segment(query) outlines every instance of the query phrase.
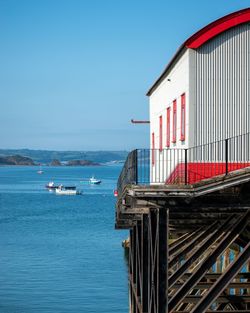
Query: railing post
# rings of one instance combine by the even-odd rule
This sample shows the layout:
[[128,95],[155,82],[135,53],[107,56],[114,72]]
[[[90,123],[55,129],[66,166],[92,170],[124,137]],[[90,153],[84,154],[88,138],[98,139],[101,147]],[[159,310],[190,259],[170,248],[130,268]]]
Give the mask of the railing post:
[[188,183],[188,176],[187,173],[188,175],[187,170],[187,153],[188,149],[185,149],[185,185],[189,184]]
[[135,174],[134,181],[137,186],[138,180],[138,151],[136,148],[134,155],[134,176]]
[[228,173],[228,139],[225,139],[225,163],[226,167],[225,172],[227,176]]

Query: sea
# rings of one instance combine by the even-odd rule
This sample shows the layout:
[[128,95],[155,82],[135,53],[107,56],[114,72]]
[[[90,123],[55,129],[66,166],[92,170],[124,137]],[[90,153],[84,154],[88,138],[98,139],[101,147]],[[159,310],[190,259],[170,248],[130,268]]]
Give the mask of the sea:
[[[43,174],[37,174],[38,167],[26,167],[10,166],[0,167],[0,313],[118,313],[128,313],[128,292],[127,259],[121,242],[128,237],[128,231],[114,230],[115,218],[115,203],[116,199],[113,194],[121,168],[120,164],[105,166],[83,167],[42,167]],[[45,189],[45,185],[52,180],[55,184],[74,185],[82,191],[82,195],[68,196],[58,195]],[[91,185],[86,181],[93,175],[103,182],[99,185]]]

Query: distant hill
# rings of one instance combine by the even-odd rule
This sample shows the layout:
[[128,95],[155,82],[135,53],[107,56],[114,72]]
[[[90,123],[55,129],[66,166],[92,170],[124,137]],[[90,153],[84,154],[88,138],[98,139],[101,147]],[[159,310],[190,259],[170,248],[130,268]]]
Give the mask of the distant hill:
[[69,161],[68,161],[66,165],[69,166],[98,166],[101,164],[87,160],[71,160]]
[[31,158],[25,157],[18,155],[13,155],[9,156],[0,156],[0,165],[29,165],[27,166],[35,165],[35,164]]
[[95,163],[119,162],[123,162],[126,158],[128,153],[127,151],[59,151],[41,150],[19,149],[0,149],[0,156],[21,155],[32,159],[35,163],[50,164],[54,160],[58,160],[61,162],[66,162],[72,160],[90,160]]
[[61,166],[62,165],[60,161],[56,159],[55,159],[51,161],[49,165],[52,166]]

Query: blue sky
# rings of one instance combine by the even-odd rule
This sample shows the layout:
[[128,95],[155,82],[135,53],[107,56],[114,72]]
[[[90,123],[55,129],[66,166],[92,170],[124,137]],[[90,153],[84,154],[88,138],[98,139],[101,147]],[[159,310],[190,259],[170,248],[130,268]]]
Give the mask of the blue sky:
[[0,148],[18,148],[72,150],[129,150],[148,146],[149,136],[149,125],[132,125],[129,119],[148,119],[148,100],[145,94],[178,48],[188,37],[210,22],[222,16],[249,6],[250,0],[170,1],[120,0],[0,0],[0,40],[1,44],[0,55]]

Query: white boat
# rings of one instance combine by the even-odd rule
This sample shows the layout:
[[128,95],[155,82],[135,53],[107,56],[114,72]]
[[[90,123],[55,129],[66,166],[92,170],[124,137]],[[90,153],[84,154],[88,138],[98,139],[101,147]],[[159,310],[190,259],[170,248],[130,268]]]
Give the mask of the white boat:
[[97,179],[93,176],[89,179],[89,183],[92,184],[100,184],[101,182],[102,181]]
[[39,174],[43,174],[43,172],[41,167],[40,165],[40,169],[36,172]]
[[55,187],[55,193],[59,195],[80,195],[81,193],[81,192],[77,190],[75,186],[70,186],[66,187],[68,186],[59,185],[56,189]]
[[49,191],[53,191],[60,186],[54,184],[54,182],[50,181],[52,182],[50,182],[46,185],[45,186]]

